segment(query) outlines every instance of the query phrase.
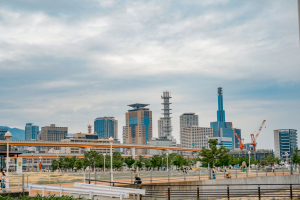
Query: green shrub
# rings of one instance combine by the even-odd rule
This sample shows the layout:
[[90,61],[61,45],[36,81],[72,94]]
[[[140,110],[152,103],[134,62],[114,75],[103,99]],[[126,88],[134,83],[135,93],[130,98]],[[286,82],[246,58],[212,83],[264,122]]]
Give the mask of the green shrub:
[[[19,198],[19,200],[85,200],[85,198],[83,197],[74,198],[73,196],[66,196],[64,195],[60,197],[55,195],[51,195],[43,197],[42,196],[38,194],[37,196],[33,197],[26,196],[24,195]],[[9,195],[5,197],[4,197],[0,195],[0,200],[14,200],[14,198],[9,196]]]

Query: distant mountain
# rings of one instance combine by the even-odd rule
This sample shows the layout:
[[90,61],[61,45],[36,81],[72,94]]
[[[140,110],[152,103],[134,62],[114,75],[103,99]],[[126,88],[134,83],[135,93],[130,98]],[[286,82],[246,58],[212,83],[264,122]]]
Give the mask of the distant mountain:
[[12,128],[5,126],[0,126],[0,129],[9,129],[10,133],[11,131],[12,137],[10,140],[25,140],[25,130],[20,129],[16,128]]

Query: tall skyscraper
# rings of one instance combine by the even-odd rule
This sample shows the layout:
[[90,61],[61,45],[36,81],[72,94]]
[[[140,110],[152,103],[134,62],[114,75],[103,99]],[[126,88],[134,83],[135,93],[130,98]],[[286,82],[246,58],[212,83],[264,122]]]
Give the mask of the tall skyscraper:
[[[161,97],[162,100],[163,98],[163,103],[161,104],[165,107],[161,110],[163,110],[163,115],[165,116],[158,121],[159,125],[158,127],[159,129],[159,138],[163,138],[172,139],[172,130],[170,112],[170,104],[171,104],[169,100],[172,98],[169,91],[165,91]],[[162,131],[161,129],[162,127]]]
[[291,157],[293,154],[295,149],[298,145],[297,138],[297,130],[293,129],[277,129],[279,130],[274,130],[274,139],[275,153],[275,157],[286,160],[287,158],[291,158]]
[[[149,110],[149,108],[144,108],[150,104],[146,104],[136,103],[135,104],[127,105],[134,108],[130,110],[125,114],[126,118],[126,126],[123,127],[123,132],[124,136],[123,137],[123,142],[125,139],[125,143],[130,144],[139,144],[143,145],[147,144],[148,141],[152,139],[152,111]],[[146,150],[144,149],[136,149],[136,153],[139,154],[146,154]]]
[[39,128],[40,127],[32,124],[34,123],[26,123],[25,130],[25,140],[38,140]]
[[94,120],[94,133],[98,135],[99,138],[106,138],[113,137],[111,138],[117,139],[118,137],[118,121],[113,117],[99,117]]
[[[218,105],[217,118],[217,122],[212,122],[210,123],[210,127],[213,128],[213,137],[228,137],[232,138],[232,142],[233,146],[232,149],[239,148],[239,142],[232,129],[229,122],[225,122],[225,112],[223,108],[223,91],[222,87],[220,87],[217,89],[218,97]],[[240,139],[241,137],[241,129],[235,129],[236,132],[239,137]]]
[[198,125],[198,115],[195,115],[195,113],[183,113],[180,117],[180,144],[182,144],[183,140],[182,142],[183,128],[188,127],[198,127],[199,123]]

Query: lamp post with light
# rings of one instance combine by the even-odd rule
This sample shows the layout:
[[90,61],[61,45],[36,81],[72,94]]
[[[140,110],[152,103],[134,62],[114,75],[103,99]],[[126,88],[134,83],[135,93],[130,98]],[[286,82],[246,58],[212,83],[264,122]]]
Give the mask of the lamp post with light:
[[32,173],[34,169],[34,161],[33,156],[34,154],[32,152]]
[[104,173],[105,171],[105,162],[106,154],[104,152],[103,157],[104,155]]
[[110,144],[110,148],[111,160],[111,182],[110,180],[112,186],[113,178],[113,169],[112,164],[113,166],[113,159],[112,161],[113,158],[112,145],[114,141],[114,140],[111,136],[109,139]]
[[251,152],[249,151],[248,150],[249,160],[249,174],[250,172],[250,156]]
[[7,131],[4,136],[7,140],[7,153],[6,162],[7,174],[7,178],[6,180],[7,184],[7,188],[9,188],[9,178],[8,173],[9,175],[9,169],[8,171],[9,167],[9,160],[10,162],[9,153],[9,140],[12,136],[12,134],[8,131]]

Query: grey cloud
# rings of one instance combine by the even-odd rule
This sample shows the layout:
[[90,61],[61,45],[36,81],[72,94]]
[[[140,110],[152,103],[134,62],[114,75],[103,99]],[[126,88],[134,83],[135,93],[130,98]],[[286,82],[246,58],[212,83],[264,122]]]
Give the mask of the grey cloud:
[[[294,111],[283,102],[293,104],[299,97],[299,67],[300,61],[298,43],[296,2],[268,1],[217,1],[116,1],[112,3],[108,1],[59,1],[55,2],[33,1],[2,1],[0,11],[0,92],[2,96],[0,101],[1,125],[22,127],[26,122],[31,121],[41,126],[52,123],[69,126],[71,132],[85,131],[87,122],[99,116],[114,115],[119,121],[119,135],[121,135],[127,104],[136,102],[149,103],[154,115],[153,122],[155,135],[157,130],[156,120],[161,116],[160,94],[166,89],[171,90],[173,96],[172,101],[174,133],[178,139],[178,118],[181,113],[194,111],[201,117],[200,125],[209,126],[209,122],[215,120],[216,110],[216,89],[219,85],[224,87],[226,101],[225,108],[228,118],[247,133],[251,126],[245,122],[253,121],[254,116],[259,115],[273,120],[270,127],[275,128],[281,114],[286,117]],[[296,124],[294,118],[282,120],[289,125]],[[274,114],[277,108],[279,113]]]

